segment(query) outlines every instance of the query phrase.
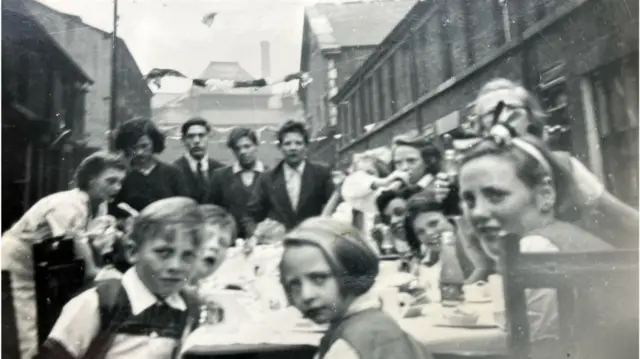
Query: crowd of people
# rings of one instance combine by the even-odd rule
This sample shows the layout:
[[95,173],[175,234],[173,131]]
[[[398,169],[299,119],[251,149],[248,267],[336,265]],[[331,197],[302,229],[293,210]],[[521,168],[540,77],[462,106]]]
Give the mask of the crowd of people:
[[[462,286],[489,281],[502,275],[503,239],[516,234],[522,252],[566,252],[638,247],[638,211],[615,198],[589,170],[570,154],[550,150],[545,143],[545,114],[534,96],[524,88],[504,78],[488,82],[476,96],[472,131],[445,141],[421,137],[394,139],[388,150],[355,155],[348,171],[340,171],[308,159],[309,134],[303,122],[286,121],[276,135],[284,159],[269,169],[259,159],[259,138],[253,129],[237,127],[229,133],[227,144],[238,161],[226,167],[207,154],[207,140],[211,128],[204,118],[191,118],[180,128],[186,153],[171,165],[156,158],[164,149],[164,135],[150,119],[136,119],[123,123],[114,134],[115,153],[99,152],[87,157],[77,169],[75,188],[44,197],[2,236],[2,268],[10,273],[22,357],[31,359],[38,351],[43,358],[168,358],[177,353],[184,338],[199,324],[198,286],[218,271],[233,246],[248,254],[257,246],[276,243],[282,249],[277,273],[288,302],[313,322],[331,324],[318,348],[319,359],[381,358],[430,358],[430,353],[383,311],[373,289],[384,258],[394,257],[397,270],[415,275],[432,298],[455,300]],[[88,289],[68,302],[44,345],[37,345],[36,294],[31,245],[60,236],[73,238],[76,255],[84,261]],[[558,336],[558,310],[553,289],[527,291],[533,341]],[[442,290],[444,284],[454,284],[453,291]]]

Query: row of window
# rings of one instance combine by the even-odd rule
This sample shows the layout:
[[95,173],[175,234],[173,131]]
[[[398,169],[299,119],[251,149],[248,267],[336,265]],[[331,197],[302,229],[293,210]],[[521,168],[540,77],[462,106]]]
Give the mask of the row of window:
[[[386,121],[395,114],[414,103],[419,97],[436,90],[439,85],[471,66],[482,62],[490,57],[510,39],[512,19],[519,19],[524,30],[556,11],[558,6],[568,3],[557,0],[541,0],[519,1],[520,9],[513,8],[515,3],[502,0],[451,0],[437,2],[433,11],[428,11],[423,24],[412,32],[375,68],[362,78],[356,88],[343,98],[339,99],[338,118],[338,127],[343,136],[339,145],[343,146],[362,136],[374,124]],[[380,46],[396,46],[396,44],[383,44]]]

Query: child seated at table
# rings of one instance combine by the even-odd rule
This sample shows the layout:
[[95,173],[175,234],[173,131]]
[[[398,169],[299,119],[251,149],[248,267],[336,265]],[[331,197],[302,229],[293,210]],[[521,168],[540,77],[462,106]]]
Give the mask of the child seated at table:
[[328,218],[316,217],[306,220],[286,235],[284,242],[284,251],[280,267],[280,279],[288,300],[306,317],[318,324],[329,324],[329,328],[319,344],[318,359],[407,359],[432,358],[427,350],[409,334],[405,332],[391,316],[381,310],[379,298],[371,291],[379,271],[379,262],[377,256],[364,241],[357,230],[345,222]]
[[237,226],[234,218],[227,210],[220,206],[208,204],[209,205],[201,205],[200,208],[205,218],[205,225],[206,239],[203,245],[202,255],[198,262],[194,275],[190,281],[190,285],[196,286],[202,280],[210,276],[219,269],[226,258],[228,249],[232,244],[237,235]]
[[135,220],[130,237],[130,254],[134,267],[126,271],[121,280],[105,281],[73,298],[64,308],[40,353],[40,358],[171,358],[178,352],[181,342],[198,323],[200,303],[181,289],[194,272],[204,236],[203,215],[196,202],[186,197],[174,197],[155,202],[146,207]]
[[442,237],[445,232],[456,234],[455,259],[464,277],[465,282],[470,284],[479,280],[486,281],[487,277],[472,277],[474,266],[464,246],[464,242],[461,237],[465,233],[458,228],[458,222],[454,217],[461,213],[457,201],[439,201],[432,193],[422,192],[411,197],[408,203],[408,213],[405,220],[405,229],[407,241],[414,247],[422,247],[420,273],[421,281],[437,292],[442,263]]

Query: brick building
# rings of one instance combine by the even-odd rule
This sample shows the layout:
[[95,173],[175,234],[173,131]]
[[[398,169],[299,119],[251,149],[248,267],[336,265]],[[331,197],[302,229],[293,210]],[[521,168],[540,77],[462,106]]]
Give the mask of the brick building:
[[335,142],[342,161],[348,159],[350,154],[388,144],[392,137],[413,130],[437,136],[464,125],[468,111],[479,88],[491,78],[504,77],[521,82],[539,95],[551,117],[551,124],[562,126],[568,130],[556,144],[572,152],[593,170],[616,196],[636,206],[638,200],[638,1],[572,0],[568,1],[488,0],[431,0],[417,3],[407,15],[391,32],[332,99],[338,106],[338,132],[343,136]]
[[311,152],[313,157],[331,163],[335,158],[334,147],[330,140],[337,118],[337,109],[330,99],[345,82],[374,50],[391,30],[407,13],[416,1],[412,0],[397,1],[386,0],[377,2],[365,1],[355,1],[340,3],[320,3],[305,9],[301,58],[301,70],[309,72],[314,81],[306,88],[300,90],[300,96],[309,128],[314,138],[326,138],[324,140],[312,143]]
[[2,230],[7,229],[33,204],[42,197],[67,187],[76,165],[84,153],[76,140],[84,128],[85,114],[85,96],[92,79],[31,15],[20,0],[3,0],[2,5],[2,208]]
[[[94,80],[94,84],[86,94],[86,114],[87,122],[83,134],[88,146],[95,149],[100,148],[106,148],[108,144],[107,137],[109,127],[111,95],[112,34],[84,23],[80,17],[60,12],[34,0],[23,0],[24,4],[32,15],[70,55],[84,70]],[[136,62],[124,41],[118,37],[116,44],[118,55],[118,79],[117,120],[124,121],[136,116],[151,117],[150,100],[153,94],[149,88]]]
[[[271,87],[258,88],[244,88],[225,90],[210,90],[193,87],[187,93],[181,94],[156,93],[154,97],[153,119],[168,133],[165,151],[159,156],[166,161],[172,161],[183,155],[184,149],[180,139],[180,126],[191,117],[197,116],[205,118],[212,125],[212,133],[209,142],[209,155],[224,163],[230,164],[236,161],[226,145],[227,134],[235,126],[242,126],[252,128],[259,132],[261,144],[258,157],[268,166],[272,166],[282,157],[275,143],[275,132],[282,123],[289,119],[300,119],[301,111],[297,96],[274,92]],[[198,78],[213,78],[225,80],[249,80],[254,78],[236,62],[211,62]],[[268,51],[263,51],[263,56],[268,56]],[[268,71],[263,67],[263,72]]]

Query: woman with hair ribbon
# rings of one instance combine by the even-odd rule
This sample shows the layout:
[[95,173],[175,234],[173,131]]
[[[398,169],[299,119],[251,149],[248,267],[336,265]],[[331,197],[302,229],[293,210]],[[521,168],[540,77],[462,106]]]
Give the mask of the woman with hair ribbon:
[[[503,241],[518,239],[520,252],[575,252],[606,251],[614,248],[611,244],[561,217],[566,202],[572,200],[574,183],[573,174],[544,145],[539,139],[529,135],[512,137],[508,128],[497,127],[493,135],[479,141],[469,148],[461,160],[459,177],[460,195],[465,214],[482,250],[492,262],[496,264],[497,274],[493,275],[499,284],[504,274],[503,261],[505,257]],[[638,335],[628,325],[630,319],[637,324],[637,318],[629,318],[628,308],[622,308],[604,297],[607,287],[594,287],[580,294],[581,307],[587,308],[593,323],[578,339],[581,348],[590,348],[578,357],[603,357],[605,353],[615,350],[614,346],[630,344]],[[555,289],[538,288],[525,290],[531,339],[534,350],[555,347],[547,344],[559,343],[558,310]],[[495,318],[500,325],[505,326],[504,306],[496,305]],[[498,289],[493,303],[500,303],[504,295]],[[599,320],[605,316],[608,320]],[[489,282],[496,281],[490,277]]]
[[[568,195],[563,197],[556,214],[558,218],[574,224],[618,248],[638,248],[638,211],[622,202],[606,190],[601,182],[579,161],[566,152],[554,151],[550,155],[565,171],[569,177]],[[499,78],[489,82],[482,87],[475,101],[473,125],[476,138],[454,141],[454,145],[459,152],[464,153],[470,145],[479,141],[482,137],[509,138],[525,135],[543,141],[546,136],[545,127],[546,116],[535,96],[522,87],[509,80]],[[468,252],[476,252],[479,245],[475,234],[468,224],[468,219],[463,216],[462,227],[466,228],[468,233],[463,237],[464,245]],[[472,256],[478,277],[490,270],[491,264],[484,256]],[[451,186],[448,182],[437,179],[425,190],[440,193]]]

